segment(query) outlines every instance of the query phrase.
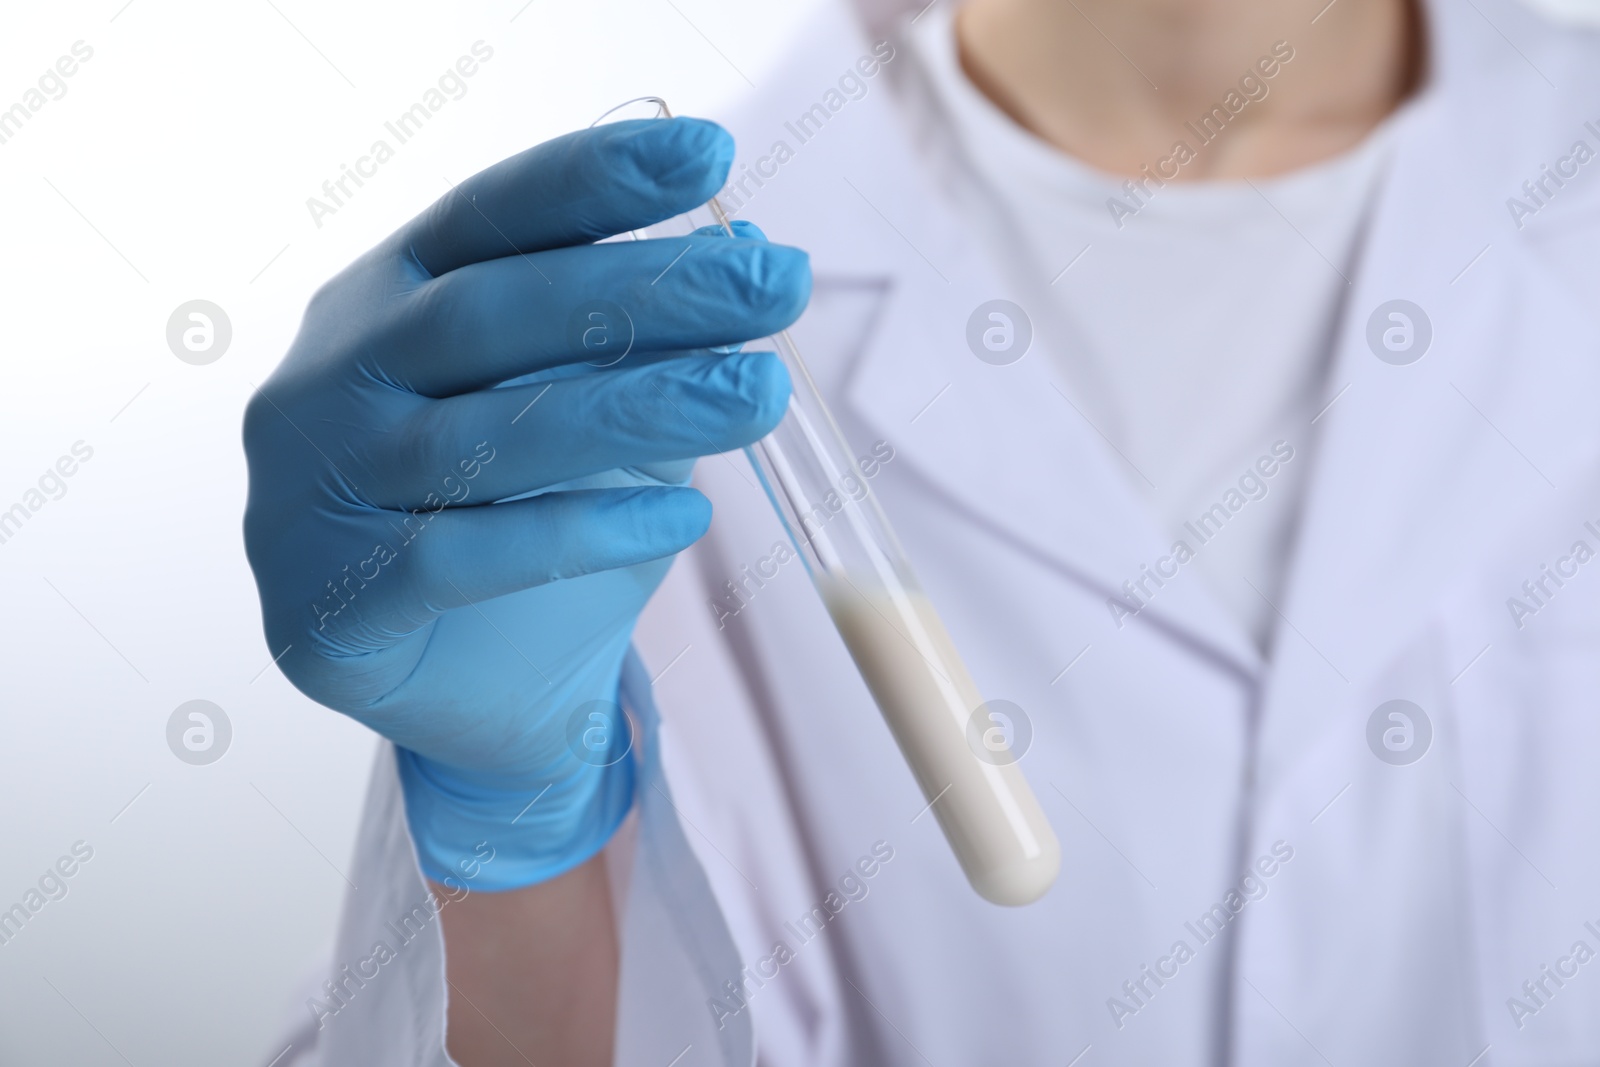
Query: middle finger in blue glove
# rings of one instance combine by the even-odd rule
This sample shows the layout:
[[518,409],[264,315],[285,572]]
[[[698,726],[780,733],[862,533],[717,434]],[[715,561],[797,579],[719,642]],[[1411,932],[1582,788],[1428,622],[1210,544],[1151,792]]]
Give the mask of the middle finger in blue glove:
[[[453,396],[558,365],[618,358],[621,353],[690,350],[729,345],[771,335],[799,318],[810,294],[810,264],[804,251],[751,238],[735,239],[701,234],[680,237],[564,248],[472,264],[427,282],[395,302],[384,342],[367,348],[359,358],[376,362],[371,376],[428,397]],[[597,322],[608,332],[603,347],[591,344]]]

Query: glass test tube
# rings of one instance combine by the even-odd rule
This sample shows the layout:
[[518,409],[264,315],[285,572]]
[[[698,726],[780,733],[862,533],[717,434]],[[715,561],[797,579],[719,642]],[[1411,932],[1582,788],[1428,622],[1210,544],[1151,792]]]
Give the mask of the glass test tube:
[[[1054,882],[1060,866],[1060,845],[1027,781],[984,706],[984,702],[942,624],[916,580],[899,542],[824,402],[788,330],[770,338],[790,374],[793,390],[786,414],[771,435],[744,450],[970,883],[982,897],[999,905],[1023,905],[1039,899]],[[606,113],[601,122],[623,117],[670,117],[664,101],[644,97]],[[732,235],[729,216],[715,197],[706,205],[716,223]]]

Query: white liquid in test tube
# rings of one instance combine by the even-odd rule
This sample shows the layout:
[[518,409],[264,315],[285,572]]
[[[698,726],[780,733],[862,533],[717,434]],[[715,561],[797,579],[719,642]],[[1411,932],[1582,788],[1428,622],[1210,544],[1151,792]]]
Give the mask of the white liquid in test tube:
[[747,450],[755,469],[969,882],[982,897],[996,904],[1019,906],[1038,900],[1052,885],[1060,868],[1060,845],[1019,766],[1004,745],[973,744],[974,732],[990,742],[990,730],[973,731],[972,721],[985,704],[942,623],[915,580],[884,513],[855,469],[848,451],[787,331],[772,339],[790,371],[795,387],[787,414],[774,433]]
[[[1060,845],[1017,762],[988,729],[979,731],[986,744],[971,743],[973,718],[985,704],[937,614],[922,591],[877,499],[870,491],[787,330],[771,338],[794,386],[786,414],[774,432],[745,451],[969,882],[984,899],[1000,905],[1024,905],[1039,899],[1052,885],[1060,868]],[[598,121],[671,117],[663,101],[650,96],[618,106]],[[715,197],[706,205],[712,219],[732,236],[728,215]]]
[[817,583],[825,604],[972,886],[986,899],[1001,905],[1023,905],[1040,898],[1055,881],[1060,865],[1060,846],[1020,768],[1003,748],[987,747],[988,759],[978,757],[972,744],[971,718],[983,701],[932,607],[920,593],[862,589],[826,575]]

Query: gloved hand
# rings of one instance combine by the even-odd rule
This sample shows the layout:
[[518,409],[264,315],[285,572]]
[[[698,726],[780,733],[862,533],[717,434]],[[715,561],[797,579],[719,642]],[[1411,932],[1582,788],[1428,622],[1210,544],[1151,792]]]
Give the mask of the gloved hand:
[[364,723],[397,743],[408,817],[426,875],[438,881],[473,864],[474,888],[509,889],[552,878],[602,848],[632,804],[630,733],[615,707],[621,666],[637,616],[677,553],[707,530],[710,504],[685,484],[693,457],[739,448],[769,433],[784,413],[790,382],[776,356],[727,348],[775,332],[797,318],[809,295],[809,264],[802,251],[768,244],[753,230],[637,242],[589,243],[678,215],[705,202],[724,182],[734,151],[730,136],[709,122],[680,118],[616,123],[558,138],[502,162],[468,180],[317,291],[286,359],[247,405],[243,436],[251,476],[244,537],[262,602],[265,630],[280,667],[301,692]]

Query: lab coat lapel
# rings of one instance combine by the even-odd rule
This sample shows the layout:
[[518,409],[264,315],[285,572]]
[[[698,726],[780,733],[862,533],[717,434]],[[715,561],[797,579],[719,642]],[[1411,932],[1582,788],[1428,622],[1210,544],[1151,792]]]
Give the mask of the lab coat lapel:
[[[1093,588],[1095,595],[1127,601],[1124,585],[1172,549],[1132,486],[1124,461],[1061,390],[1050,362],[1073,349],[1069,338],[1048,335],[1045,314],[1026,326],[1008,311],[1003,321],[979,311],[997,299],[1021,302],[1026,298],[1011,291],[947,200],[929,185],[887,92],[870,101],[856,129],[853,147],[839,157],[841,204],[864,260],[878,259],[892,280],[884,305],[846,389],[849,408],[894,445],[909,467],[962,512],[1015,546]],[[1259,667],[1259,655],[1243,630],[1197,582],[1173,582],[1126,625],[1156,625],[1249,671]],[[985,328],[1005,329],[1009,320],[1017,352],[1023,332],[1033,332],[1025,355],[1000,366],[979,357]]]
[[[1569,144],[1567,116],[1549,116],[1544,86],[1488,20],[1510,29],[1511,12],[1488,0],[1481,9],[1431,6],[1436,83],[1398,119],[1389,173],[1376,203],[1342,322],[1301,527],[1264,692],[1249,855],[1280,837],[1297,845],[1296,872],[1244,927],[1233,1004],[1238,1062],[1267,1065],[1304,1059],[1307,1042],[1331,1059],[1352,1063],[1463,1064],[1483,1057],[1505,991],[1478,986],[1475,918],[1469,862],[1473,758],[1452,715],[1454,687],[1478,654],[1492,658],[1514,634],[1499,603],[1483,603],[1483,576],[1501,557],[1538,559],[1542,517],[1570,502],[1600,452],[1594,325],[1566,280],[1556,277],[1511,222],[1504,203],[1553,146]],[[1369,751],[1369,717],[1390,699],[1414,700],[1433,719],[1432,746],[1417,766],[1395,767]],[[1391,308],[1429,325],[1432,340],[1414,363],[1382,344]],[[1480,665],[1459,684],[1470,687],[1485,678]],[[1474,137],[1496,115],[1493,137]]]
[[[1592,345],[1577,351],[1574,340],[1595,337],[1595,322],[1509,221],[1504,201],[1536,158],[1462,135],[1478,125],[1472,115],[1538,113],[1535,100],[1486,102],[1447,77],[1399,118],[1395,152],[1355,274],[1328,392],[1333,402],[1319,420],[1321,435],[1278,635],[1263,738],[1264,785],[1295,774],[1295,754],[1306,752],[1357,703],[1426,625],[1452,602],[1452,587],[1537,514],[1558,503],[1600,451],[1600,425],[1591,408],[1600,380]],[[1381,331],[1400,324],[1389,309],[1427,323],[1432,335],[1425,353],[1413,363],[1394,364],[1375,354],[1375,346],[1397,361],[1410,355],[1384,349]],[[1436,11],[1443,62],[1459,61],[1471,42],[1450,42],[1464,29],[1459,20]],[[1486,91],[1504,91],[1508,79],[1485,79]],[[1409,300],[1422,314],[1391,304]]]

